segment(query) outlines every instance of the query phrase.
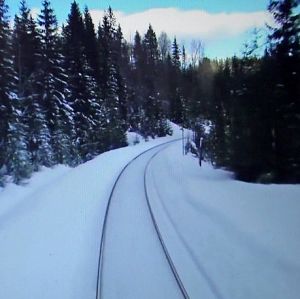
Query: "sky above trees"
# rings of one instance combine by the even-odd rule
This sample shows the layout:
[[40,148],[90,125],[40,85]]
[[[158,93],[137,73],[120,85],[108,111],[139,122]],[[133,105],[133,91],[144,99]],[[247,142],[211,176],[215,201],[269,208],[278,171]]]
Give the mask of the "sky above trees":
[[[221,0],[187,0],[189,1],[177,0],[126,1],[120,0],[77,0],[82,9],[87,5],[96,24],[103,18],[103,10],[108,8],[109,4],[113,9],[119,23],[120,22],[125,36],[127,40],[131,40],[136,30],[145,33],[150,22],[157,33],[163,31],[167,32],[171,39],[175,36],[180,44],[185,44],[188,50],[192,40],[202,40],[205,45],[205,54],[210,57],[217,57],[221,58],[241,54],[243,49],[243,44],[250,39],[254,28],[264,28],[266,22],[270,22],[270,17],[266,11],[269,0],[257,0],[253,1],[243,0],[233,0],[229,1]],[[71,0],[52,0],[51,2],[60,23],[65,22],[70,9]],[[28,5],[32,10],[35,16],[41,6],[41,0],[27,0]],[[7,0],[11,16],[18,12],[19,1],[15,0]]]

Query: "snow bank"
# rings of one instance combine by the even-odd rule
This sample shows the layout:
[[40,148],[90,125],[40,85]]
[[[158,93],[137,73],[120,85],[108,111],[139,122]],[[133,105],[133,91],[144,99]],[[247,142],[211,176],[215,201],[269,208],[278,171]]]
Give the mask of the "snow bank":
[[[178,142],[156,157],[150,167],[149,180],[150,196],[167,242],[175,261],[179,265],[182,276],[192,298],[273,299],[298,299],[300,291],[300,185],[263,185],[233,181],[231,173],[221,170],[216,170],[206,163],[200,168],[197,160],[190,155],[182,156],[182,143]],[[178,126],[172,125],[174,135],[107,152],[88,162],[72,169],[64,166],[59,166],[36,173],[24,186],[9,185],[0,191],[0,297],[7,299],[54,299],[71,299],[94,298],[96,285],[98,254],[102,223],[109,192],[119,172],[128,161],[143,151],[153,146],[181,137],[182,132]]]
[[127,147],[107,152],[88,162],[72,169],[64,166],[58,166],[52,169],[45,169],[31,178],[25,186],[8,185],[5,189],[0,190],[0,288],[1,297],[8,299],[35,299],[42,298],[71,299],[94,298],[95,294],[99,243],[103,218],[108,197],[113,183],[122,167],[131,159],[148,148],[181,136],[181,132],[176,125],[172,125],[174,132],[173,136],[164,137],[139,144],[133,147]]
[[300,292],[300,185],[272,185],[252,184],[233,180],[230,172],[215,169],[210,165],[206,163],[200,168],[196,159],[189,155],[183,157],[178,149],[178,144],[175,144],[158,155],[150,166],[148,178],[148,184],[153,205],[171,252],[180,269],[186,286],[190,292],[191,298],[222,299],[230,298],[235,299],[298,299]]

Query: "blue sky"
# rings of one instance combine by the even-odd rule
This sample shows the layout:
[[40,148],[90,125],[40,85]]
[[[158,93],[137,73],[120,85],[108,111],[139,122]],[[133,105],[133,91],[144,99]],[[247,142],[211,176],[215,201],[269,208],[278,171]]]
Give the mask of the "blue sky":
[[[267,17],[263,14],[266,10],[269,0],[165,0],[148,0],[144,1],[138,0],[77,0],[82,9],[86,4],[93,13],[92,15],[96,24],[101,19],[103,9],[105,9],[110,5],[116,13],[117,19],[121,24],[125,35],[129,40],[136,29],[143,33],[150,22],[158,34],[162,31],[166,31],[169,35],[171,39],[176,35],[178,40],[188,48],[191,41],[200,39],[204,41],[205,47],[205,54],[210,57],[222,57],[231,56],[235,54],[240,54],[244,42],[251,38],[251,33],[254,27],[263,27]],[[59,22],[64,22],[69,12],[71,0],[52,0],[51,2],[58,18]],[[18,12],[19,0],[5,0],[10,8],[10,15],[12,16]],[[41,0],[27,0],[28,6],[35,11],[41,7]],[[162,22],[165,18],[165,24]]]
[[[173,7],[177,7],[183,9],[203,9],[213,13],[226,11],[227,12],[239,11],[250,12],[261,10],[265,10],[270,0],[197,0],[149,0],[145,1],[137,0],[132,1],[128,0],[78,0],[77,2],[83,7],[86,3],[90,9],[100,8],[104,9],[111,5],[113,9],[120,10],[128,13],[141,11],[152,8]],[[51,3],[62,16],[68,12],[71,1],[65,0],[52,0]],[[6,2],[14,12],[18,9],[19,4],[19,0],[7,0]],[[40,7],[41,0],[27,0],[28,5],[31,7]]]

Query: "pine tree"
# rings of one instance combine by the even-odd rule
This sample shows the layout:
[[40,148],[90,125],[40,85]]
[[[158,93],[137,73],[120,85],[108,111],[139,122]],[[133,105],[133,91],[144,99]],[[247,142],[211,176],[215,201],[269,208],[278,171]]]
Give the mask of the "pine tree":
[[185,47],[183,44],[182,49],[182,59],[181,63],[183,71],[185,71],[187,66],[187,57]]
[[[100,53],[100,66],[102,84],[101,85],[101,94],[104,102],[102,108],[105,113],[106,120],[105,129],[105,138],[107,142],[106,147],[110,149],[125,145],[126,143],[125,133],[126,127],[125,123],[126,111],[123,105],[126,105],[126,95],[125,88],[118,64],[117,40],[117,33],[115,17],[111,8],[109,7],[103,18],[102,26],[99,28],[98,33]],[[122,108],[123,110],[123,118],[122,115]]]
[[144,52],[142,47],[142,43],[140,34],[137,31],[134,38],[134,43],[132,47],[131,68],[129,72],[129,82],[130,88],[129,86],[130,93],[128,97],[128,119],[129,125],[131,129],[137,132],[141,132],[142,107],[144,99],[144,90],[142,82],[142,76],[144,61],[145,61],[144,56]]
[[172,62],[174,66],[176,69],[180,69],[181,64],[180,61],[180,52],[179,47],[177,43],[176,37],[175,36],[172,46]]
[[15,21],[13,38],[15,63],[15,67],[17,75],[18,85],[17,94],[22,107],[21,112],[23,116],[23,123],[26,129],[27,141],[27,145],[31,158],[34,171],[38,169],[40,165],[49,166],[53,165],[53,161],[52,150],[50,140],[50,134],[46,120],[46,112],[41,95],[43,92],[43,83],[39,79],[41,51],[41,45],[39,35],[34,21],[27,6],[25,1],[21,1],[20,12],[19,16],[15,16]]
[[12,175],[14,182],[19,183],[22,178],[29,176],[31,172],[25,140],[25,132],[23,127],[21,124],[21,114],[18,105],[19,103],[16,92],[17,92],[16,75],[13,66],[11,37],[9,26],[9,21],[7,16],[8,8],[4,0],[0,0],[0,184],[3,184],[3,175]]
[[63,56],[62,56],[56,17],[52,8],[51,9],[50,1],[44,0],[42,3],[43,7],[39,16],[38,21],[40,32],[41,50],[41,54],[39,58],[39,79],[43,86],[41,96],[46,114],[46,118],[51,137],[51,144],[53,151],[53,155],[54,163],[72,164],[72,138],[74,135],[72,126],[73,122],[72,115],[72,111],[68,105],[66,99],[64,92],[67,86],[65,70],[63,68]]
[[128,82],[127,78],[128,78],[130,70],[129,65],[129,53],[128,46],[124,39],[122,31],[120,24],[119,24],[116,32],[114,45],[115,59],[115,63],[117,67],[117,77],[118,87],[117,91],[119,102],[120,116],[122,120],[124,125],[124,129],[127,129],[128,125],[128,91],[127,93]]
[[18,77],[18,95],[20,99],[28,93],[28,87],[27,80],[32,74],[34,70],[34,59],[37,58],[32,55],[33,51],[33,40],[30,39],[30,11],[28,8],[25,0],[20,1],[20,6],[19,15],[15,16],[14,24],[13,41],[14,61],[15,69],[17,73]]
[[99,50],[97,41],[97,37],[94,24],[92,18],[88,9],[88,7],[85,7],[84,14],[84,44],[86,57],[90,67],[92,71],[92,75],[97,82],[99,82],[100,78],[99,79],[100,74],[99,73],[100,69],[99,60]]
[[178,46],[176,38],[175,37],[172,46],[172,56],[171,58],[172,64],[169,70],[169,78],[168,82],[169,86],[170,108],[170,116],[172,120],[176,123],[181,124],[183,124],[183,116],[182,112],[183,108],[183,99],[180,88],[180,66],[181,68],[180,59],[180,53],[179,46]]
[[271,76],[274,78],[273,93],[273,101],[271,109],[274,123],[273,132],[275,148],[275,166],[279,181],[300,181],[300,155],[299,151],[300,145],[300,126],[299,122],[300,108],[299,100],[300,94],[299,86],[300,76],[299,72],[300,64],[300,18],[299,13],[295,13],[299,3],[297,0],[272,0],[268,7],[269,12],[273,15],[276,23],[276,28],[270,28],[271,32],[269,36],[270,44],[270,52],[273,68]]
[[67,100],[73,111],[74,115],[75,137],[75,146],[79,155],[74,162],[77,163],[88,160],[103,150],[103,145],[100,141],[102,128],[101,121],[101,113],[100,100],[97,83],[93,75],[86,56],[86,49],[84,43],[84,37],[85,31],[83,19],[77,3],[74,1],[71,5],[71,9],[68,20],[63,32],[64,64],[67,74],[67,87],[68,85]]
[[213,139],[211,143],[212,158],[212,162],[218,167],[222,166],[228,167],[230,158],[228,140],[229,136],[228,128],[229,110],[230,88],[229,84],[230,78],[230,69],[229,62],[227,59],[225,62],[221,61],[218,65],[216,74],[214,78],[214,85],[213,104],[215,108],[211,118],[213,124],[211,134]]
[[143,54],[142,59],[143,57],[142,63],[144,68],[143,73],[143,82],[144,91],[143,116],[141,119],[141,127],[142,133],[145,137],[150,136],[163,136],[170,133],[170,129],[167,122],[165,114],[162,108],[161,98],[159,97],[157,77],[158,73],[159,57],[158,43],[157,40],[156,35],[151,25],[149,27],[146,33],[142,42]]

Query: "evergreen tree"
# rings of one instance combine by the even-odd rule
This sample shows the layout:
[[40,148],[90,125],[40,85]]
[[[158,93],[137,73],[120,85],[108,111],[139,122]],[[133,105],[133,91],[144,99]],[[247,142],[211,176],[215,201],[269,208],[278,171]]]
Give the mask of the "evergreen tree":
[[15,16],[14,24],[13,41],[14,67],[17,73],[18,79],[18,97],[21,98],[30,92],[28,86],[27,81],[34,71],[34,67],[36,56],[32,55],[33,51],[34,40],[31,40],[30,29],[32,19],[30,19],[30,11],[28,8],[25,0],[20,1],[20,6],[19,15]]
[[8,8],[4,0],[0,0],[0,184],[3,184],[3,175],[12,175],[14,182],[18,183],[23,177],[27,177],[31,172],[25,140],[25,132],[23,127],[21,124],[21,117],[18,105],[16,76],[13,66],[12,51],[12,46],[10,36],[9,21],[7,16]]
[[226,62],[220,61],[217,67],[217,71],[214,78],[214,83],[213,104],[215,108],[211,116],[211,120],[213,124],[211,134],[213,139],[210,145],[212,153],[212,162],[218,167],[222,166],[229,167],[229,146],[228,142],[229,134],[228,126],[229,118],[229,111],[230,89],[229,85],[230,79],[230,71],[229,60],[224,61]]
[[143,79],[144,93],[143,116],[141,119],[141,126],[142,132],[144,136],[163,136],[170,133],[170,129],[167,122],[162,106],[161,100],[159,96],[157,84],[157,80],[159,60],[158,41],[157,43],[156,35],[151,25],[149,27],[146,33],[142,42],[144,62],[144,72]]
[[[100,60],[101,82],[102,80],[101,89],[101,94],[104,102],[102,108],[105,113],[106,120],[105,131],[106,147],[112,149],[126,144],[125,129],[126,131],[125,121],[122,117],[122,108],[127,109],[123,106],[126,101],[126,94],[124,88],[123,81],[117,61],[119,60],[116,46],[117,42],[116,32],[116,24],[115,17],[111,8],[109,7],[103,18],[102,26],[98,30],[99,43],[101,59]],[[126,110],[123,110],[123,117],[126,117]]]
[[300,145],[300,125],[299,121],[300,109],[300,105],[299,101],[300,93],[299,85],[300,77],[299,71],[300,65],[300,18],[299,13],[295,13],[299,3],[297,0],[272,0],[268,7],[269,12],[273,14],[276,24],[276,28],[270,28],[271,32],[269,36],[270,44],[270,54],[273,68],[271,76],[273,77],[272,107],[270,107],[273,115],[273,135],[274,141],[276,170],[279,181],[300,181],[300,155],[299,151]]
[[43,106],[45,110],[47,123],[51,137],[51,144],[53,151],[53,155],[54,163],[72,164],[72,138],[74,135],[72,126],[73,122],[72,115],[72,111],[67,104],[64,92],[67,86],[65,70],[63,68],[63,57],[61,51],[56,17],[52,8],[51,9],[50,1],[44,0],[42,4],[43,7],[38,18],[38,22],[40,30],[41,52],[39,59],[39,79],[42,86],[42,94],[40,95],[43,100]]
[[28,94],[24,98],[24,110],[25,120],[28,130],[28,137],[30,151],[35,171],[42,165],[47,167],[52,166],[55,162],[53,158],[53,150],[51,144],[51,135],[47,121],[47,110],[42,96],[44,88],[40,75],[41,61],[42,54],[40,37],[34,21],[30,16],[29,34],[32,47],[32,54],[34,58],[32,68],[33,66],[33,71],[28,79],[26,84],[29,86]]
[[127,129],[128,118],[127,113],[128,115],[128,106],[127,89],[128,85],[127,78],[129,75],[130,70],[129,67],[129,53],[128,46],[124,39],[121,27],[119,24],[116,33],[114,46],[115,58],[115,62],[117,69],[117,77],[118,87],[117,91],[119,102],[120,116],[122,120],[124,125],[124,129]]
[[142,81],[142,76],[143,68],[145,60],[144,57],[144,53],[142,45],[141,35],[136,31],[134,39],[134,43],[132,47],[131,70],[130,69],[128,80],[129,78],[129,86],[130,93],[128,97],[128,119],[129,125],[133,131],[141,132],[142,107],[144,100],[144,89]]
[[169,85],[170,109],[170,117],[174,122],[179,124],[183,124],[183,98],[181,93],[180,82],[181,69],[179,68],[181,67],[180,60],[180,53],[179,46],[178,46],[176,38],[175,37],[172,46],[172,65],[169,69],[169,79],[168,81]]
[[185,71],[187,64],[187,59],[185,47],[183,44],[182,49],[182,59],[181,63],[183,71]]
[[67,87],[68,85],[67,100],[73,111],[74,115],[75,137],[75,146],[79,157],[74,160],[75,164],[89,159],[99,152],[103,151],[103,146],[100,141],[102,128],[100,114],[100,101],[97,83],[92,74],[92,71],[88,63],[84,41],[85,29],[83,19],[78,4],[74,1],[71,5],[71,10],[68,19],[67,24],[64,28],[63,35],[63,44],[65,60],[64,61],[64,67],[67,73]]
[[92,71],[92,75],[97,82],[99,83],[100,77],[99,53],[99,50],[97,41],[97,37],[94,24],[92,20],[92,18],[89,11],[87,7],[85,7],[84,14],[84,40],[85,52],[89,66],[90,67]]
[[172,46],[172,62],[174,66],[177,70],[180,69],[181,64],[180,61],[180,52],[179,47],[177,43],[176,37],[175,36]]

